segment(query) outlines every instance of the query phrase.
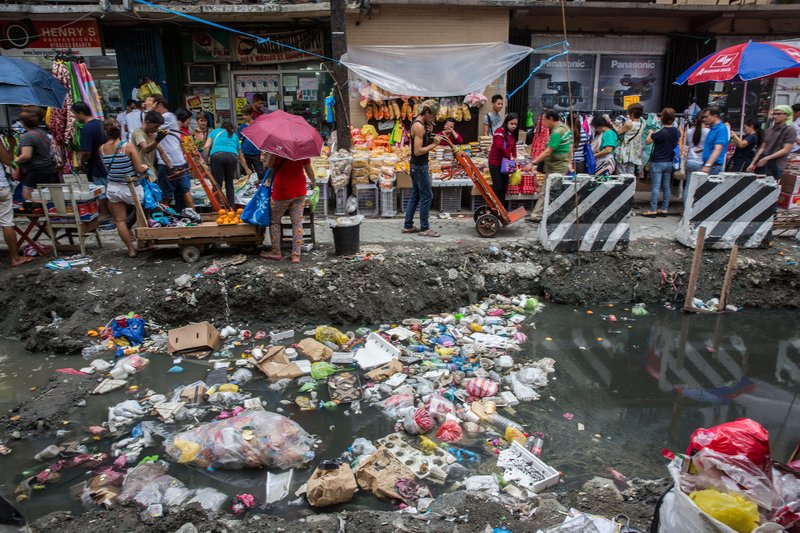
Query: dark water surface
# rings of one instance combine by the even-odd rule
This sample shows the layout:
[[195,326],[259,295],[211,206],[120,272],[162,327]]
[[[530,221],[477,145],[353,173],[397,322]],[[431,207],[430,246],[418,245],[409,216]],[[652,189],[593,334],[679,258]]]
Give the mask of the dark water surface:
[[[520,405],[502,414],[546,435],[542,459],[564,473],[563,484],[571,489],[594,475],[610,476],[610,468],[630,477],[666,477],[661,450],[683,451],[693,430],[742,417],[754,418],[770,432],[773,457],[784,461],[800,439],[800,339],[795,311],[745,311],[719,316],[688,316],[651,305],[649,316],[636,318],[623,306],[582,308],[551,305],[535,318],[535,328],[529,331],[530,339],[516,359],[550,357],[556,360],[556,374],[538,402]],[[302,412],[294,405],[282,406],[279,400],[296,398],[296,387],[291,387],[281,396],[267,389],[268,383],[257,379],[245,388],[268,401],[268,410],[279,411],[297,421],[305,430],[322,438],[317,459],[336,458],[358,437],[377,439],[392,432],[394,423],[377,410],[364,404],[362,416],[352,415],[341,406],[335,411]],[[0,341],[0,413],[32,396],[29,387],[45,385],[53,369],[68,366],[79,368],[87,363],[80,357],[55,357],[25,353],[15,341]],[[210,472],[173,463],[169,472],[191,487],[213,486],[231,495],[248,492],[264,501],[266,470]],[[173,358],[153,353],[150,366],[129,382],[167,394],[176,386],[204,378],[209,363],[184,361],[185,373],[167,374]],[[69,487],[86,479],[84,471],[65,471],[61,484],[38,491],[19,507],[29,520],[58,509],[82,510],[81,504],[69,499]],[[14,450],[10,456],[0,457],[0,492],[11,500],[22,470],[37,464],[32,457],[38,451],[57,440],[55,436],[33,443],[8,443]],[[124,389],[91,399],[63,428],[71,432],[64,439],[85,437],[83,426],[105,421],[108,407],[128,398]],[[292,517],[307,511],[307,504],[292,495],[312,470],[295,472],[291,496],[270,511]],[[346,506],[350,509],[390,508],[368,495],[360,494]],[[491,455],[480,441],[471,441],[470,449]],[[110,443],[102,440],[97,447],[106,452]],[[159,445],[146,454],[165,454]],[[326,401],[327,393],[321,387],[319,397]],[[614,323],[606,318],[612,313],[619,319]],[[491,460],[477,469],[489,469]],[[572,420],[565,419],[564,413],[575,415]],[[434,491],[448,490],[448,484]]]

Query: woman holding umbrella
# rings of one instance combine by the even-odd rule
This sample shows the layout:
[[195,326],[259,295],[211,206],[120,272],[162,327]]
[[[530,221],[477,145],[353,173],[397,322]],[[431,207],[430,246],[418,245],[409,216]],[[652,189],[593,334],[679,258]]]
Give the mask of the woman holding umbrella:
[[270,154],[266,164],[267,168],[273,170],[272,191],[270,206],[271,221],[270,228],[271,251],[268,253],[262,252],[261,257],[271,260],[283,260],[280,249],[281,239],[281,220],[287,210],[292,224],[292,244],[291,261],[296,264],[300,262],[301,247],[303,243],[303,233],[302,228],[303,214],[306,198],[306,175],[310,181],[313,189],[315,185],[315,176],[309,159],[295,161]]

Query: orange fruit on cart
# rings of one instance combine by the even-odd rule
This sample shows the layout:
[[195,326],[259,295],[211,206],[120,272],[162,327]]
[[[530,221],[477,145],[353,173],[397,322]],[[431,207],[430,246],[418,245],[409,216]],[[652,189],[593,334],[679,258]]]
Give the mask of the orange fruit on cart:
[[236,211],[237,214],[240,215],[242,214],[243,210],[243,208],[238,208]]
[[220,209],[218,212],[218,215],[221,216],[225,216],[227,214],[225,210],[224,209]]

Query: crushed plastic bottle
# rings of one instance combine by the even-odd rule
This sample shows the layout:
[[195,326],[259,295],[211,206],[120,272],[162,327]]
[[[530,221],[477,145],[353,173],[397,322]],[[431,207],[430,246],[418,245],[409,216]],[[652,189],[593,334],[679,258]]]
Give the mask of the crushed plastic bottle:
[[645,316],[649,315],[649,313],[645,307],[645,303],[639,303],[635,305],[634,305],[631,311],[631,313],[635,316]]

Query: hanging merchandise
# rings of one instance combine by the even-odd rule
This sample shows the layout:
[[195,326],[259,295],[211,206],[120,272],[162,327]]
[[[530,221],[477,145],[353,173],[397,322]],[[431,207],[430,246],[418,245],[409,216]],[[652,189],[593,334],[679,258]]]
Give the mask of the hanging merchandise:
[[533,141],[531,147],[531,158],[535,159],[537,157],[543,152],[546,147],[549,140],[550,133],[548,128],[545,127],[543,123],[543,114],[538,118]]
[[328,97],[326,97],[324,102],[325,108],[325,118],[326,122],[331,123],[335,123],[335,111],[336,99],[333,93],[332,89]]

